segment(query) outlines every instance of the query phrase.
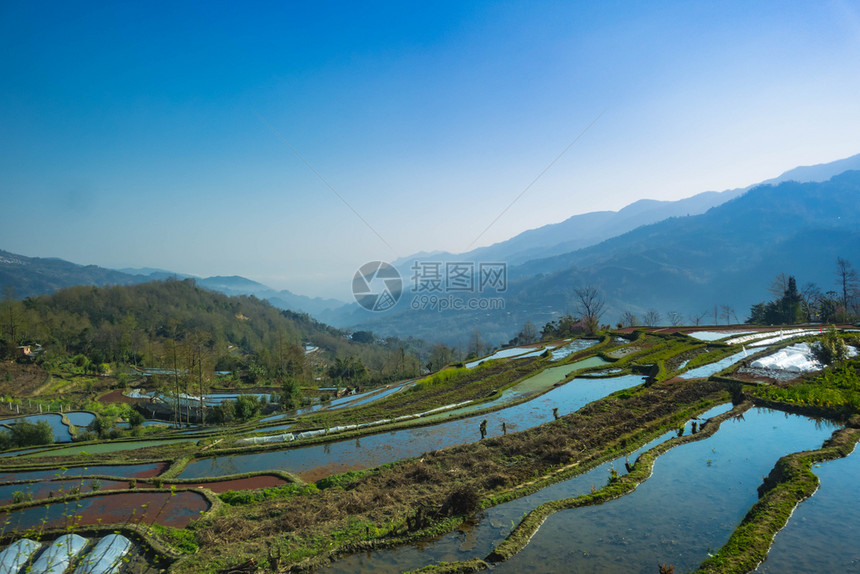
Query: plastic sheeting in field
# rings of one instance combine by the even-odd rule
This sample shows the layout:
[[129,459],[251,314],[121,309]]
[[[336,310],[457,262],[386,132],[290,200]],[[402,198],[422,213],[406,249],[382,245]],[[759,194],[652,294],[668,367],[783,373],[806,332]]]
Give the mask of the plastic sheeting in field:
[[56,539],[38,558],[34,563],[30,571],[33,574],[62,574],[69,567],[71,563],[81,552],[87,544],[87,539],[75,534],[67,534]]
[[116,574],[122,566],[122,558],[128,553],[132,546],[131,540],[121,535],[111,534],[102,538],[85,558],[81,562],[74,571],[74,574]]
[[9,546],[0,553],[0,574],[17,574],[28,560],[36,553],[41,546],[41,544],[25,538],[17,541]]

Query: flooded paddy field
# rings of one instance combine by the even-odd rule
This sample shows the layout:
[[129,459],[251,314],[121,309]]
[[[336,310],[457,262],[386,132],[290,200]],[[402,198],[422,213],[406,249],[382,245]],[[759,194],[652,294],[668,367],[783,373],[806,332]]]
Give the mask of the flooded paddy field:
[[79,466],[67,468],[62,467],[53,469],[3,472],[0,476],[0,482],[28,480],[41,480],[60,479],[68,477],[94,476],[113,476],[127,478],[149,478],[157,476],[167,468],[167,463],[161,462],[152,463],[121,465],[99,465]]
[[616,391],[641,384],[643,378],[636,375],[602,379],[576,379],[530,401],[487,414],[442,423],[426,427],[419,427],[381,433],[332,443],[275,451],[221,456],[193,461],[180,473],[179,478],[198,478],[268,470],[285,470],[298,474],[306,480],[315,480],[332,473],[355,469],[370,468],[389,462],[420,455],[425,452],[474,441],[480,439],[479,425],[487,420],[487,437],[498,436],[507,431],[512,432],[533,427],[554,419],[553,409],[558,408],[561,415],[574,411],[591,402]]
[[758,497],[757,488],[779,457],[792,452],[818,448],[838,425],[776,411],[753,409],[739,418],[726,421],[715,435],[702,441],[684,444],[660,456],[655,463],[652,476],[630,494],[598,506],[565,510],[549,517],[523,551],[493,569],[502,572],[520,572],[530,564],[545,572],[587,571],[592,572],[653,572],[656,564],[670,564],[680,571],[694,570],[708,555],[721,547]]
[[813,467],[813,472],[819,477],[820,487],[816,493],[798,506],[785,527],[776,536],[767,558],[755,571],[762,574],[836,572],[860,572],[860,546],[857,541],[860,536],[860,454],[856,448],[854,452],[846,458],[829,461]]
[[[320,569],[321,574],[343,574],[368,571],[392,574],[443,562],[453,562],[485,557],[510,533],[516,523],[526,514],[543,503],[588,493],[606,484],[612,470],[624,474],[626,462],[633,463],[640,454],[659,444],[677,436],[677,431],[670,431],[625,455],[597,466],[586,472],[546,487],[530,495],[486,509],[476,515],[452,532],[438,538],[400,547],[350,555]],[[732,404],[724,404],[713,408],[697,417],[697,424],[732,409]],[[691,421],[685,424],[685,431],[688,435],[692,431]]]
[[198,517],[210,507],[208,500],[199,493],[191,491],[164,492],[126,492],[73,499],[49,505],[31,507],[21,510],[0,514],[0,521],[6,525],[6,532],[14,531],[23,533],[37,529],[66,528],[72,526],[87,526],[130,523],[157,524],[183,529],[191,520]]

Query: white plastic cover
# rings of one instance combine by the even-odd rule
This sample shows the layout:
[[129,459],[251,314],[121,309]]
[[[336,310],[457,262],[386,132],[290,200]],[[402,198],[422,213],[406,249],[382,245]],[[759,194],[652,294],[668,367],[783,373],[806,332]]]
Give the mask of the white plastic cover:
[[67,534],[58,538],[41,554],[33,565],[30,571],[31,574],[61,574],[69,567],[71,563],[81,552],[87,544],[87,539],[75,534]]
[[117,534],[111,534],[102,538],[90,552],[87,556],[85,556],[74,571],[74,574],[116,574],[122,566],[122,558],[131,550],[132,542],[124,536]]
[[0,553],[0,574],[17,574],[28,560],[36,553],[41,546],[41,544],[25,538],[17,541],[9,546]]

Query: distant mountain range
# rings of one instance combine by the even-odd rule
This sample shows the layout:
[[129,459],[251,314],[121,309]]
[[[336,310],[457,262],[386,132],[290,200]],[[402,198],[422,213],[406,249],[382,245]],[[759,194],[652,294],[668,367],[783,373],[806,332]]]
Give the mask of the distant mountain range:
[[340,300],[305,297],[286,290],[276,290],[257,282],[238,276],[225,277],[219,276],[203,278],[154,268],[129,268],[114,270],[92,265],[83,266],[56,258],[36,258],[19,255],[0,250],[0,285],[3,289],[12,288],[16,298],[48,294],[63,288],[78,285],[128,285],[171,278],[193,278],[200,287],[230,295],[253,295],[261,299],[265,299],[278,308],[318,315],[328,309],[341,307],[345,304]]
[[[334,326],[373,330],[380,335],[417,336],[431,341],[464,342],[476,328],[488,343],[497,344],[513,337],[527,319],[539,326],[565,312],[576,312],[575,288],[588,284],[599,286],[607,300],[606,322],[615,322],[623,311],[640,314],[653,309],[665,316],[671,311],[713,323],[714,307],[729,306],[738,320],[744,319],[751,304],[767,299],[769,282],[778,273],[794,274],[800,284],[814,280],[826,291],[831,288],[836,257],[855,258],[860,248],[860,170],[860,154],[837,162],[796,168],[756,186],[720,192],[706,192],[678,201],[640,200],[620,210],[576,215],[562,222],[527,231],[508,240],[462,254],[422,253],[395,261],[408,288],[413,261],[507,262],[508,282],[504,309],[448,312],[409,310],[409,291],[396,308],[384,313],[371,313],[354,304],[298,295],[237,276],[194,278],[200,286],[229,295],[253,295],[281,308],[307,313]],[[75,285],[130,284],[185,275],[157,269],[111,269],[80,265],[53,258],[32,258],[0,251],[0,288],[13,287],[17,297],[36,295]]]
[[464,253],[456,254],[445,252],[419,253],[396,260],[394,264],[404,277],[408,276],[409,270],[414,261],[497,261],[518,265],[534,259],[552,257],[594,245],[642,226],[658,222],[668,218],[702,214],[709,210],[745,193],[754,187],[765,184],[776,184],[788,181],[806,182],[825,181],[845,171],[860,170],[860,154],[848,158],[814,166],[801,166],[788,171],[779,176],[751,186],[719,192],[707,191],[678,201],[639,200],[617,211],[592,212],[573,216],[561,222],[526,231],[504,241]]
[[[509,284],[503,310],[485,311],[432,312],[408,310],[375,314],[353,307],[323,317],[333,324],[350,324],[382,335],[407,332],[422,338],[444,338],[449,342],[465,342],[476,327],[487,341],[500,342],[512,337],[527,319],[538,325],[577,309],[576,287],[595,285],[604,293],[607,304],[605,322],[616,322],[625,310],[640,316],[651,309],[661,314],[666,324],[670,312],[680,313],[687,323],[698,317],[702,322],[715,323],[715,308],[721,322],[723,305],[731,309],[731,322],[744,321],[752,304],[770,298],[767,289],[774,276],[782,272],[796,276],[798,283],[815,282],[825,291],[834,288],[834,272],[837,258],[857,259],[860,254],[860,171],[848,171],[825,182],[786,181],[775,185],[760,185],[702,214],[670,218],[642,226],[589,247],[508,267]],[[813,175],[828,172],[822,168],[806,168],[802,173]]]

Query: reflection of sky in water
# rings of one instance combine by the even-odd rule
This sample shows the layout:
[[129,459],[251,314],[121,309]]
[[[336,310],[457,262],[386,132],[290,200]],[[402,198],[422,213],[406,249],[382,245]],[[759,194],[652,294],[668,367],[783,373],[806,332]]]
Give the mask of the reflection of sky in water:
[[431,426],[406,429],[370,435],[361,438],[359,447],[353,439],[320,445],[250,454],[224,456],[194,461],[180,474],[180,478],[196,478],[262,470],[285,470],[299,473],[330,465],[353,468],[368,468],[450,446],[476,441],[480,438],[479,427],[481,421],[487,419],[489,437],[502,435],[502,422],[506,423],[508,432],[523,430],[553,420],[552,409],[557,407],[561,416],[577,410],[586,404],[618,390],[640,384],[643,379],[637,375],[604,379],[576,379],[527,402],[484,415],[446,422]]
[[[477,557],[483,558],[510,533],[512,528],[524,515],[543,503],[589,493],[593,487],[598,488],[606,484],[611,468],[615,468],[621,475],[625,473],[625,459],[633,463],[641,453],[677,435],[676,431],[671,431],[641,447],[628,455],[598,466],[587,472],[544,488],[533,494],[487,509],[456,530],[431,541],[368,553],[351,555],[335,562],[328,567],[320,570],[326,574],[346,574],[357,572],[395,573],[418,568],[443,561],[453,562]],[[732,409],[731,403],[717,406],[700,415],[699,419],[707,419]],[[686,434],[690,434],[691,426],[688,420],[685,429]]]
[[70,477],[88,475],[114,476],[130,478],[134,477],[155,476],[165,463],[147,463],[149,464],[118,465],[75,467],[64,469],[41,470],[12,472],[0,474],[0,481],[29,480],[37,480]]
[[8,515],[0,514],[2,520],[10,519],[6,531],[22,531],[30,528],[39,527],[47,529],[68,527],[73,524],[86,525],[124,523],[134,518],[134,522],[153,523],[182,528],[208,508],[209,504],[203,496],[195,492],[182,491],[174,493],[169,492],[157,493],[125,493],[84,498],[43,506],[33,507],[13,512]]
[[748,351],[741,351],[718,361],[692,369],[677,376],[686,380],[698,378],[706,378],[732,365],[748,355]]
[[860,531],[860,498],[857,494],[860,487],[860,454],[856,450],[848,457],[827,462],[812,468],[820,480],[820,488],[811,498],[801,503],[795,510],[785,528],[776,535],[767,559],[756,571],[767,574],[837,572],[860,572],[860,547],[857,542]]
[[656,564],[672,564],[677,571],[692,571],[707,557],[707,553],[720,548],[757,498],[757,489],[778,458],[792,452],[820,447],[836,427],[830,423],[818,424],[812,419],[780,412],[752,409],[740,420],[726,420],[717,434],[705,440],[682,445],[662,455],[655,463],[653,476],[628,495],[602,505],[564,511],[550,516],[526,548],[510,560],[494,569],[500,572],[521,572],[528,565],[540,564],[544,572],[653,572]]

